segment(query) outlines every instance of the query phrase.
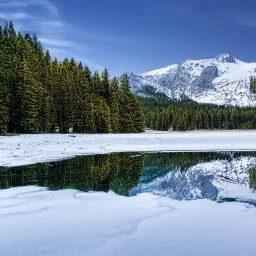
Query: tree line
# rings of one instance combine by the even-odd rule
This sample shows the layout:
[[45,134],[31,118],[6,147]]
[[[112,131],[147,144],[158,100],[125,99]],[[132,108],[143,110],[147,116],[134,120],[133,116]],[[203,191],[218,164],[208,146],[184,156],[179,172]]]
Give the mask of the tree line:
[[6,134],[15,130],[19,133],[46,132],[50,133],[58,131],[62,133],[67,133],[72,128],[73,132],[81,133],[142,132],[145,126],[143,113],[137,97],[130,92],[129,77],[125,74],[119,78],[110,79],[108,70],[106,68],[100,75],[97,70],[92,74],[88,66],[84,66],[80,61],[78,64],[74,58],[68,59],[67,58],[60,62],[56,58],[52,59],[49,51],[45,49],[35,35],[17,33],[14,28],[13,23],[9,22],[4,26],[0,26],[0,134]]
[[141,103],[145,117],[146,123],[146,127],[156,130],[169,131],[167,130],[182,131],[190,130],[209,129],[256,129],[256,109],[251,107],[239,107],[219,106],[211,104],[200,104],[189,100],[185,101],[174,101],[163,99],[144,98],[140,98]]

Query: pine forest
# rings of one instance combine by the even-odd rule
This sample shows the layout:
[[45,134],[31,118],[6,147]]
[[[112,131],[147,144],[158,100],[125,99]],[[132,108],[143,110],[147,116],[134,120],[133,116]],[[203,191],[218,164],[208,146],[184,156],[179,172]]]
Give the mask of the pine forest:
[[143,114],[137,97],[131,93],[130,88],[128,75],[124,74],[121,78],[116,78],[110,79],[108,70],[106,69],[100,74],[96,70],[92,75],[88,66],[84,66],[73,58],[60,61],[51,58],[50,52],[44,48],[36,36],[32,36],[28,34],[23,35],[15,31],[12,21],[0,28],[0,134],[4,135],[10,132],[24,133],[53,132],[67,133],[71,131],[78,133],[118,133],[143,132],[145,127]]

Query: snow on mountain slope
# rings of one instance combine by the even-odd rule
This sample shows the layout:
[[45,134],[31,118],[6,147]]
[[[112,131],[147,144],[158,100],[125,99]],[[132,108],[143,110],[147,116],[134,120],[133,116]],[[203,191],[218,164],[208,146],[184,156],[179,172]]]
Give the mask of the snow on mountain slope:
[[156,89],[156,92],[160,92],[165,94],[171,98],[179,99],[183,96],[187,96],[191,99],[200,103],[212,103],[220,105],[254,106],[256,106],[256,95],[251,94],[249,88],[249,81],[250,77],[256,75],[256,63],[247,63],[239,60],[229,54],[221,54],[215,58],[199,60],[188,60],[184,63],[180,65],[171,65],[167,67],[138,75],[131,74],[130,77],[131,87],[134,92],[139,94],[143,92],[143,86],[148,85]]

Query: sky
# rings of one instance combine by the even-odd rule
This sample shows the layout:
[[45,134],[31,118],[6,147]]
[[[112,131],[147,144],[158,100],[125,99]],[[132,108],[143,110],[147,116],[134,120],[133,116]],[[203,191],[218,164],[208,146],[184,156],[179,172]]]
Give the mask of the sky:
[[125,72],[131,72],[138,74],[176,63],[180,64],[189,59],[199,59],[215,57],[222,53],[229,53],[239,59],[249,62],[256,62],[255,42],[256,38],[256,0],[217,0],[213,1],[199,0],[131,0],[127,1],[113,0],[0,0],[0,18],[14,21],[15,29],[24,33],[28,32],[37,35],[45,47],[50,50],[52,56],[56,57],[60,60],[74,56],[77,61],[81,61],[92,69],[102,71],[104,67],[108,68],[111,76],[118,76]]

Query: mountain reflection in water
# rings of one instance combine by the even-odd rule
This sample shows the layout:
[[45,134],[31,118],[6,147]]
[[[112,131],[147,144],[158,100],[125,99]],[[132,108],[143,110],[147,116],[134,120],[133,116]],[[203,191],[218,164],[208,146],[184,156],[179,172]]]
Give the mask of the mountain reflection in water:
[[105,155],[80,156],[70,159],[57,162],[44,163],[18,167],[8,168],[0,167],[0,188],[4,189],[12,187],[34,185],[43,187],[47,187],[51,190],[57,190],[70,188],[85,191],[112,191],[120,195],[128,196],[133,196],[140,193],[148,192],[178,200],[189,200],[203,198],[216,200],[220,192],[220,184],[228,184],[241,186],[251,192],[255,191],[256,187],[256,152],[228,152],[224,153],[196,152],[180,152],[178,153],[157,153],[145,154],[123,153],[116,153]]

